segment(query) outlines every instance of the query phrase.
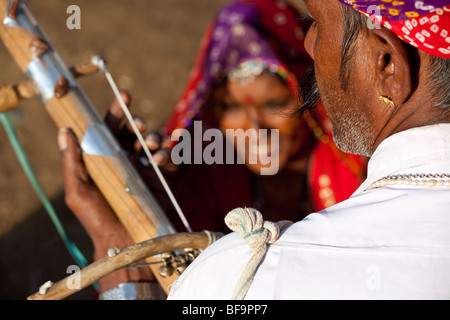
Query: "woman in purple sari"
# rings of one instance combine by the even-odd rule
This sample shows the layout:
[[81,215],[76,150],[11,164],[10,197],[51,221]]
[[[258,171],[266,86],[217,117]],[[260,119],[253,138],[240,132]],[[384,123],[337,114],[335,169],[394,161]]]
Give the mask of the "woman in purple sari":
[[[220,128],[224,133],[228,130],[254,130],[267,129],[269,133],[266,147],[259,140],[259,149],[246,144],[240,151],[236,146],[236,152],[245,159],[245,164],[238,165],[212,164],[192,164],[181,166],[174,187],[175,193],[188,219],[196,230],[210,229],[226,231],[223,219],[227,212],[237,207],[251,207],[259,209],[268,220],[290,219],[297,222],[311,212],[319,210],[346,199],[359,185],[363,176],[363,160],[359,157],[343,154],[334,146],[328,121],[320,106],[305,118],[292,117],[297,108],[298,82],[311,66],[311,61],[304,48],[303,41],[309,23],[286,1],[257,0],[234,2],[222,9],[206,32],[199,55],[185,90],[165,128],[164,135],[168,137],[178,129],[186,128],[194,134],[193,125],[194,121],[201,121],[203,132],[211,128]],[[249,158],[253,154],[257,160],[269,151],[278,153],[277,173],[272,175],[261,174],[262,169],[268,166],[259,161],[252,163]],[[270,131],[275,128],[279,132],[276,151],[271,143]],[[171,148],[175,145],[173,137],[165,146]]]

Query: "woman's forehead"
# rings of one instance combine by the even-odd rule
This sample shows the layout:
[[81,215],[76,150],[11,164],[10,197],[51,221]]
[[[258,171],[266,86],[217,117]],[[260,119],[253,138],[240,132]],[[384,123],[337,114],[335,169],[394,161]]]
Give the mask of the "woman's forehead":
[[244,84],[237,82],[229,82],[227,86],[228,97],[235,100],[246,100],[250,99],[255,102],[259,101],[262,102],[273,99],[283,99],[292,96],[291,92],[286,84],[276,76],[266,72],[256,78],[252,83]]

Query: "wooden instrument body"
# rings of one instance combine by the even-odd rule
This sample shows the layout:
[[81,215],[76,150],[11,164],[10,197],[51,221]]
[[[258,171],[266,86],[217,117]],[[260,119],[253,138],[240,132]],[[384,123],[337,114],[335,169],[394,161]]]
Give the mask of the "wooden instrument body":
[[[10,0],[0,0],[0,17],[6,17],[0,27],[0,38],[20,68],[33,83],[46,109],[58,128],[70,128],[77,137],[80,142],[86,167],[93,180],[136,243],[157,237],[175,233],[173,226],[165,215],[139,175],[85,94],[72,73],[62,60],[52,44],[23,1],[18,2],[18,6],[11,15]],[[158,274],[158,265],[151,265],[151,269],[166,292],[177,276],[175,275],[165,278]],[[35,42],[46,44],[45,50],[37,54]]]

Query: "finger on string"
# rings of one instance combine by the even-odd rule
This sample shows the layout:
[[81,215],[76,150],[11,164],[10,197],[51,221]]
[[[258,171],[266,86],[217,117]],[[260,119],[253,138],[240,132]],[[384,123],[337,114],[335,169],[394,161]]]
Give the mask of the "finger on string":
[[167,157],[166,155],[167,161],[164,165],[164,169],[168,172],[176,172],[179,168],[179,166],[172,162],[171,158],[171,154],[172,148],[170,147],[171,143],[171,139],[170,135],[165,137],[161,137],[161,141],[160,145],[161,149],[165,151],[167,155]]
[[157,151],[161,146],[161,136],[159,133],[155,132],[151,132],[147,134],[144,140],[145,140],[146,145],[150,151]]
[[[144,138],[145,144],[148,149],[152,154],[159,150],[161,146],[160,143],[161,139],[161,135],[157,132],[152,131],[146,134]],[[142,164],[146,166],[149,166],[150,164],[149,160],[145,151],[141,144],[140,140],[136,140],[134,147],[136,152],[139,156],[139,158]]]
[[[144,138],[145,143],[150,152],[155,152],[161,148],[161,135],[157,132],[152,131],[152,132],[147,133]],[[140,154],[141,157],[146,157],[146,155],[139,140],[136,140],[135,145],[135,151]]]
[[164,149],[159,150],[153,155],[153,159],[156,164],[160,167],[166,166],[170,161],[171,163],[170,158],[171,154],[170,149],[166,148],[162,148]]
[[78,143],[73,135],[70,130],[64,128],[59,131],[58,136],[58,143],[61,153],[62,168],[64,179],[65,187],[68,192],[73,189],[77,190],[78,186],[84,185],[90,181],[89,177],[86,171],[82,158],[82,153]]
[[169,161],[164,167],[164,169],[168,172],[174,173],[175,172],[179,169],[179,165],[174,164],[172,161]]
[[[115,98],[110,107],[105,117],[105,122],[110,129],[114,133],[119,133],[122,123],[125,118],[125,114],[117,98]],[[122,91],[120,95],[129,109],[131,105],[131,95],[126,92]]]
[[[121,139],[128,140],[133,140],[133,141],[137,139],[137,137],[130,122],[127,121],[120,131],[119,135]],[[133,116],[133,120],[137,127],[139,132],[142,134],[147,130],[147,125],[145,119],[139,116]]]

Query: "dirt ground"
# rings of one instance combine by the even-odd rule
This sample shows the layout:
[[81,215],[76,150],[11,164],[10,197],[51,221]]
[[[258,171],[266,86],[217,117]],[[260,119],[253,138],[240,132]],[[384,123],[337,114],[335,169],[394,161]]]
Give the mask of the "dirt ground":
[[[71,65],[88,60],[95,54],[100,54],[108,61],[109,69],[122,89],[128,90],[133,96],[132,110],[146,119],[151,130],[159,128],[170,113],[184,86],[196,56],[204,30],[218,9],[230,1],[226,0],[69,0],[28,0],[27,3],[67,64]],[[6,136],[5,132],[1,127],[0,132],[0,299],[21,300],[38,290],[39,286],[48,280],[57,281],[67,276],[66,268],[74,263],[64,246],[52,223],[24,174]],[[19,108],[9,113],[39,181],[45,192],[51,200],[69,236],[90,261],[92,253],[92,246],[84,231],[64,204],[64,193],[60,167],[60,159],[56,141],[57,130],[38,98],[34,98],[27,101],[22,101]],[[114,97],[103,75],[94,75],[79,81],[97,108],[103,113]],[[4,47],[0,44],[0,85],[21,82],[24,77]],[[81,30],[68,30],[65,23],[69,16],[66,12],[67,6],[76,4],[81,8]],[[95,293],[92,288],[88,288],[68,299],[93,299]],[[295,5],[302,2],[294,0]]]

